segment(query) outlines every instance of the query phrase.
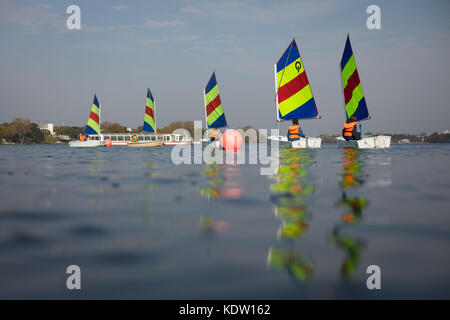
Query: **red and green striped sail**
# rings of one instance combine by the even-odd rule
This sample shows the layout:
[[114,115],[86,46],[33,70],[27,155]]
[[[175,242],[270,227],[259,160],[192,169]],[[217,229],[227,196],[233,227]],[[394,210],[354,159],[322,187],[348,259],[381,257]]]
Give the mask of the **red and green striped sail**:
[[215,73],[214,71],[204,90],[204,96],[206,113],[207,127],[210,128],[215,128],[226,127],[227,123],[221,101],[218,87],[216,79]]
[[100,105],[96,96],[95,94],[94,96],[93,104],[92,106],[88,121],[85,128],[85,134],[89,135],[90,134],[100,134]]
[[275,81],[277,97],[276,96],[278,112],[277,116],[278,120],[305,119],[318,117],[318,111],[306,73],[295,39],[293,39],[289,46],[285,51],[275,66]]
[[356,114],[357,122],[369,118],[369,115],[360,80],[356,65],[355,59],[350,42],[349,36],[348,34],[345,47],[341,61],[342,78],[345,101],[345,107],[347,119]]
[[155,110],[155,101],[153,97],[149,88],[147,90],[147,95],[145,111],[143,130],[143,132],[147,132],[151,133],[156,131]]

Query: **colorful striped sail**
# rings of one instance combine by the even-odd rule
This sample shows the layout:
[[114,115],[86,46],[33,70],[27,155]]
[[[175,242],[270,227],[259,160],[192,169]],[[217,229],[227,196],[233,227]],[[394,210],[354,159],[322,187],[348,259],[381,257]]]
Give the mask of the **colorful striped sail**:
[[277,117],[278,121],[283,120],[299,119],[318,118],[318,110],[314,98],[296,42],[294,38],[275,66],[274,65],[276,92],[276,99],[278,112]]
[[95,94],[94,97],[93,104],[91,109],[89,118],[85,128],[85,134],[89,135],[90,134],[100,134],[100,105],[96,96]]
[[155,110],[155,101],[153,97],[149,88],[147,90],[147,95],[145,111],[143,130],[143,132],[147,132],[149,133],[154,132],[156,131]]
[[348,34],[345,47],[341,61],[342,78],[345,101],[345,107],[347,118],[349,118],[353,115],[356,115],[358,121],[364,120],[369,118],[369,115],[360,80],[354,56],[350,42],[349,36]]
[[204,90],[205,109],[207,126],[209,128],[215,128],[226,127],[227,123],[221,101],[218,87],[216,79],[215,73],[214,71]]

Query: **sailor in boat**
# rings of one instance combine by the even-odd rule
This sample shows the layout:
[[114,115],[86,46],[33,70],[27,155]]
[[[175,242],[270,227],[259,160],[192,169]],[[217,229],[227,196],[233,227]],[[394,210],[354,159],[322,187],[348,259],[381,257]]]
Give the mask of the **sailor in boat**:
[[214,141],[217,140],[217,139],[219,135],[219,133],[217,129],[213,129],[212,131],[211,129],[210,136],[210,141]]
[[130,143],[137,143],[139,141],[136,135],[135,135],[130,139]]
[[301,136],[302,137],[306,137],[305,136],[298,122],[298,119],[293,119],[292,121],[292,125],[288,127],[288,132],[287,137],[288,135],[288,141],[292,141],[299,140]]
[[343,138],[347,141],[352,140],[360,140],[361,138],[361,134],[357,130],[356,115],[352,115],[346,122],[342,131]]

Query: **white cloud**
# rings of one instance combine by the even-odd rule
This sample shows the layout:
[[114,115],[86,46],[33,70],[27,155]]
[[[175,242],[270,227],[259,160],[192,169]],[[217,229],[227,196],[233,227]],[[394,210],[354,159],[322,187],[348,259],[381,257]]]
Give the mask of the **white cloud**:
[[202,11],[201,10],[197,8],[188,7],[184,7],[179,9],[181,10],[179,11],[185,12],[183,13],[196,14],[200,14]]
[[199,2],[196,6],[190,6],[179,10],[187,13],[206,14],[210,17],[216,19],[230,19],[243,20],[255,22],[279,22],[281,18],[284,21],[292,19],[300,19],[316,15],[327,14],[334,11],[341,6],[343,1],[327,0],[318,1],[316,0],[306,0],[302,1],[290,0],[284,0],[276,1],[270,4],[265,4],[261,2],[253,1],[244,1],[232,0],[213,3],[210,1]]
[[125,11],[129,8],[127,6],[123,5],[119,5],[111,7],[116,11]]
[[177,20],[150,20],[146,22],[145,25],[149,27],[164,28],[184,27],[187,24],[183,21]]
[[200,37],[196,35],[186,35],[184,36],[165,37],[159,38],[148,38],[139,40],[140,43],[145,44],[167,43],[171,43],[192,42],[200,39]]
[[36,2],[29,2],[23,3],[4,0],[0,2],[0,24],[15,24],[23,27],[26,32],[35,33],[39,33],[43,27],[49,27],[57,31],[66,31],[66,16],[57,13],[55,8],[53,6]]

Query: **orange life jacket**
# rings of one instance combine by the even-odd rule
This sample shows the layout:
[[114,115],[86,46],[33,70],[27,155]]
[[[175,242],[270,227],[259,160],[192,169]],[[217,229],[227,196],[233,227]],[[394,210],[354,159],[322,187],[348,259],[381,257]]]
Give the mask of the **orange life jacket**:
[[289,138],[291,139],[295,139],[300,138],[299,131],[300,125],[292,125],[288,128],[289,134]]
[[85,141],[86,137],[83,135],[80,136],[80,141]]
[[356,122],[352,122],[348,123],[344,123],[344,136],[346,136],[351,137],[353,134],[353,130],[356,125],[357,125]]

